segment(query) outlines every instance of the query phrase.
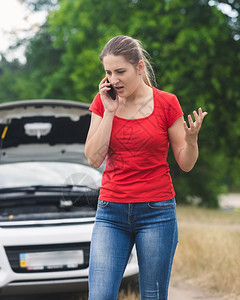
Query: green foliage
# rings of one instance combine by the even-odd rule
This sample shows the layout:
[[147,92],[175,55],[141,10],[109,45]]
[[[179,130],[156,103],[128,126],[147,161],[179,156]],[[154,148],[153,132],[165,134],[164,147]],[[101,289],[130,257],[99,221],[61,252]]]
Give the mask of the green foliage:
[[18,61],[14,61],[10,63],[7,61],[3,55],[1,55],[0,70],[0,87],[1,85],[0,94],[0,101],[3,102],[7,102],[11,100],[15,100],[18,99],[19,93],[18,89],[16,85],[16,77],[18,76],[20,69],[21,71],[21,66]]
[[175,187],[177,201],[181,203],[189,203],[193,204],[197,203],[210,208],[214,208],[218,207],[218,195],[220,194],[227,193],[229,184],[227,175],[229,171],[230,160],[222,153],[216,153],[210,157],[208,149],[204,148],[200,146],[201,154],[199,158],[197,163],[191,172],[185,173],[180,170],[171,154],[169,161],[171,162],[172,170],[175,170],[172,173],[173,183]]
[[[202,204],[211,207],[218,206],[217,196],[228,187],[233,188],[240,187],[240,179],[239,175],[240,157],[239,141],[240,135],[240,119],[238,115],[240,107],[239,73],[240,67],[240,41],[233,38],[238,30],[239,16],[234,20],[221,12],[216,6],[209,6],[207,0],[192,1],[188,0],[166,0],[162,1],[148,0],[107,0],[103,2],[95,0],[58,0],[58,8],[50,13],[47,23],[29,44],[26,55],[27,59],[26,65],[22,66],[2,60],[0,64],[0,83],[3,88],[0,92],[0,102],[6,99],[45,98],[60,98],[91,102],[98,89],[98,85],[104,74],[99,58],[101,50],[107,41],[112,37],[119,34],[130,35],[141,40],[151,56],[159,88],[177,94],[186,116],[200,106],[209,113],[205,120],[199,136],[200,154],[198,162],[193,170],[187,174],[181,172],[171,154],[169,158],[173,179],[179,201],[183,202],[196,197],[202,199]],[[29,4],[35,5],[33,9],[41,9],[42,5],[50,4],[50,12],[52,0],[28,0]],[[231,1],[232,8],[239,9],[236,1]]]

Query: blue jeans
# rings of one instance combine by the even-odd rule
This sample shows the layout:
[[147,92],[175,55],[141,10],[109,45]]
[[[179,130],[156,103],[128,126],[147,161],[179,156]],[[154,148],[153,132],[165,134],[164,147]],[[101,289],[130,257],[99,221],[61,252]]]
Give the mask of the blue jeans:
[[116,203],[98,200],[98,205],[95,223],[92,236],[90,255],[89,278],[89,300],[116,300],[121,282],[132,248],[135,242],[137,252],[139,268],[139,283],[141,298],[143,300],[168,300],[168,288],[173,259],[178,240],[178,231],[176,215],[176,207],[175,198],[167,201],[136,203]]

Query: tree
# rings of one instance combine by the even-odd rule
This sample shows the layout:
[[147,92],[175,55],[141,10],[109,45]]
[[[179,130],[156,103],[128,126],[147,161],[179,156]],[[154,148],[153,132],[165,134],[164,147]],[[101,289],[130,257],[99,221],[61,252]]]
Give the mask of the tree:
[[[112,36],[120,34],[130,35],[141,40],[152,58],[159,88],[177,94],[186,116],[200,106],[209,112],[199,136],[200,156],[197,164],[191,173],[186,174],[181,171],[170,153],[169,160],[172,167],[172,174],[177,193],[178,202],[195,197],[202,199],[203,204],[209,206],[218,206],[217,195],[226,190],[226,186],[235,187],[240,186],[240,177],[235,167],[240,167],[239,151],[240,121],[238,114],[240,103],[239,77],[240,61],[240,42],[236,35],[238,33],[239,15],[235,21],[220,10],[217,4],[226,2],[223,0],[215,1],[213,6],[208,5],[209,1],[205,0],[194,1],[188,0],[166,0],[162,1],[148,0],[131,0],[113,1],[107,0],[103,3],[96,0],[59,0],[57,5],[58,9],[51,11],[46,25],[31,42],[27,50],[27,63],[21,71],[23,75],[17,81],[16,87],[21,98],[32,96],[36,97],[61,98],[91,102],[98,89],[98,85],[104,74],[98,55],[104,45]],[[26,0],[35,9],[39,9],[44,5],[55,2],[44,0]],[[239,13],[238,2],[235,0],[227,2]]]
[[[54,12],[50,19],[50,32],[56,36],[55,44],[64,49],[62,75],[72,80],[72,87],[78,98],[83,99],[90,102],[97,89],[100,78],[100,64],[95,60],[106,41],[111,37],[118,34],[130,35],[143,41],[152,58],[160,88],[174,93],[178,96],[186,114],[200,106],[209,112],[200,135],[200,142],[201,154],[197,165],[191,174],[182,174],[170,156],[173,166],[173,175],[179,198],[183,201],[187,195],[201,197],[206,205],[217,206],[217,194],[223,191],[225,184],[238,184],[231,175],[233,170],[230,166],[233,161],[238,162],[237,156],[233,153],[239,152],[237,144],[239,121],[236,114],[239,106],[239,89],[235,89],[239,78],[236,74],[239,69],[239,43],[233,39],[228,17],[214,6],[211,7],[202,1],[197,2],[179,0],[165,1],[135,1],[125,0],[120,3],[113,1],[105,1],[104,5],[95,0],[81,1],[72,1],[61,0],[60,9]],[[232,149],[228,148],[231,143]]]
[[21,65],[16,59],[12,62],[8,62],[2,53],[0,56],[1,57],[0,66],[0,87],[1,85],[0,94],[0,102],[7,102],[9,101],[18,99],[19,93],[19,92],[16,86],[16,79],[21,69]]
[[61,65],[61,57],[62,53],[61,49],[57,48],[52,45],[52,38],[49,34],[47,29],[49,25],[45,24],[41,28],[32,41],[30,42],[25,54],[26,55],[27,63],[23,69],[23,75],[17,79],[17,84],[19,89],[20,99],[38,98],[65,98],[61,90],[51,88],[51,92],[49,92],[49,81],[53,74],[57,72]]
[[[11,62],[7,61],[4,54],[0,54],[1,59],[0,64],[1,75],[0,80],[1,87],[0,98],[0,102],[23,99],[45,98],[49,96],[47,92],[47,77],[54,73],[60,64],[60,51],[52,46],[52,38],[47,31],[48,25],[47,22],[38,28],[37,33],[33,36],[31,28],[24,30],[24,38],[18,39],[16,37],[16,44],[9,47],[8,51],[16,50],[20,47],[24,47],[27,63],[25,64],[20,63],[17,59]],[[56,9],[57,1],[53,0],[18,0],[28,6],[28,8],[34,12],[39,10],[50,11]],[[54,95],[50,95],[53,97],[58,95],[58,91],[55,91]],[[30,34],[26,34],[29,30]]]

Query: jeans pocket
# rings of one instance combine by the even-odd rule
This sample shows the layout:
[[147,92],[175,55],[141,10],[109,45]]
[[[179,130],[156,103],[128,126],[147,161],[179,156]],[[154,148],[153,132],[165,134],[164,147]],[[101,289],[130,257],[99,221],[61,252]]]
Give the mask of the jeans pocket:
[[163,210],[166,209],[174,208],[175,202],[175,198],[173,198],[173,199],[165,201],[148,202],[148,206],[153,209]]
[[105,207],[110,203],[108,201],[98,200],[98,207],[104,208]]

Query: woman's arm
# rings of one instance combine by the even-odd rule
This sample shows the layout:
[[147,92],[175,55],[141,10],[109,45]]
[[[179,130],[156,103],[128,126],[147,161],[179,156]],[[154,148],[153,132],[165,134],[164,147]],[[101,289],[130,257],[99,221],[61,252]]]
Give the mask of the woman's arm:
[[105,109],[103,117],[99,116],[96,114],[92,113],[91,122],[88,134],[85,145],[85,155],[87,158],[90,166],[96,168],[100,167],[104,160],[108,151],[112,129],[112,125],[113,119],[119,104],[119,99],[113,100],[108,94],[110,83],[107,82],[107,76],[99,83],[99,90],[103,104]]
[[198,144],[197,142],[198,138],[198,134],[202,124],[204,118],[207,114],[207,112],[202,112],[201,108],[198,109],[198,115],[196,111],[193,112],[195,120],[195,122],[193,122],[192,118],[189,114],[188,118],[189,124],[189,128],[182,117],[176,120],[172,126],[168,130],[169,138],[174,155],[176,160],[180,167],[183,171],[188,172],[193,168],[197,160],[198,156]]
[[86,142],[85,147],[85,156],[87,157],[89,165],[95,168],[100,167],[104,160],[106,156],[108,149],[110,140],[112,125],[114,114],[112,113],[105,112],[103,118],[93,113],[92,112],[91,122]]

